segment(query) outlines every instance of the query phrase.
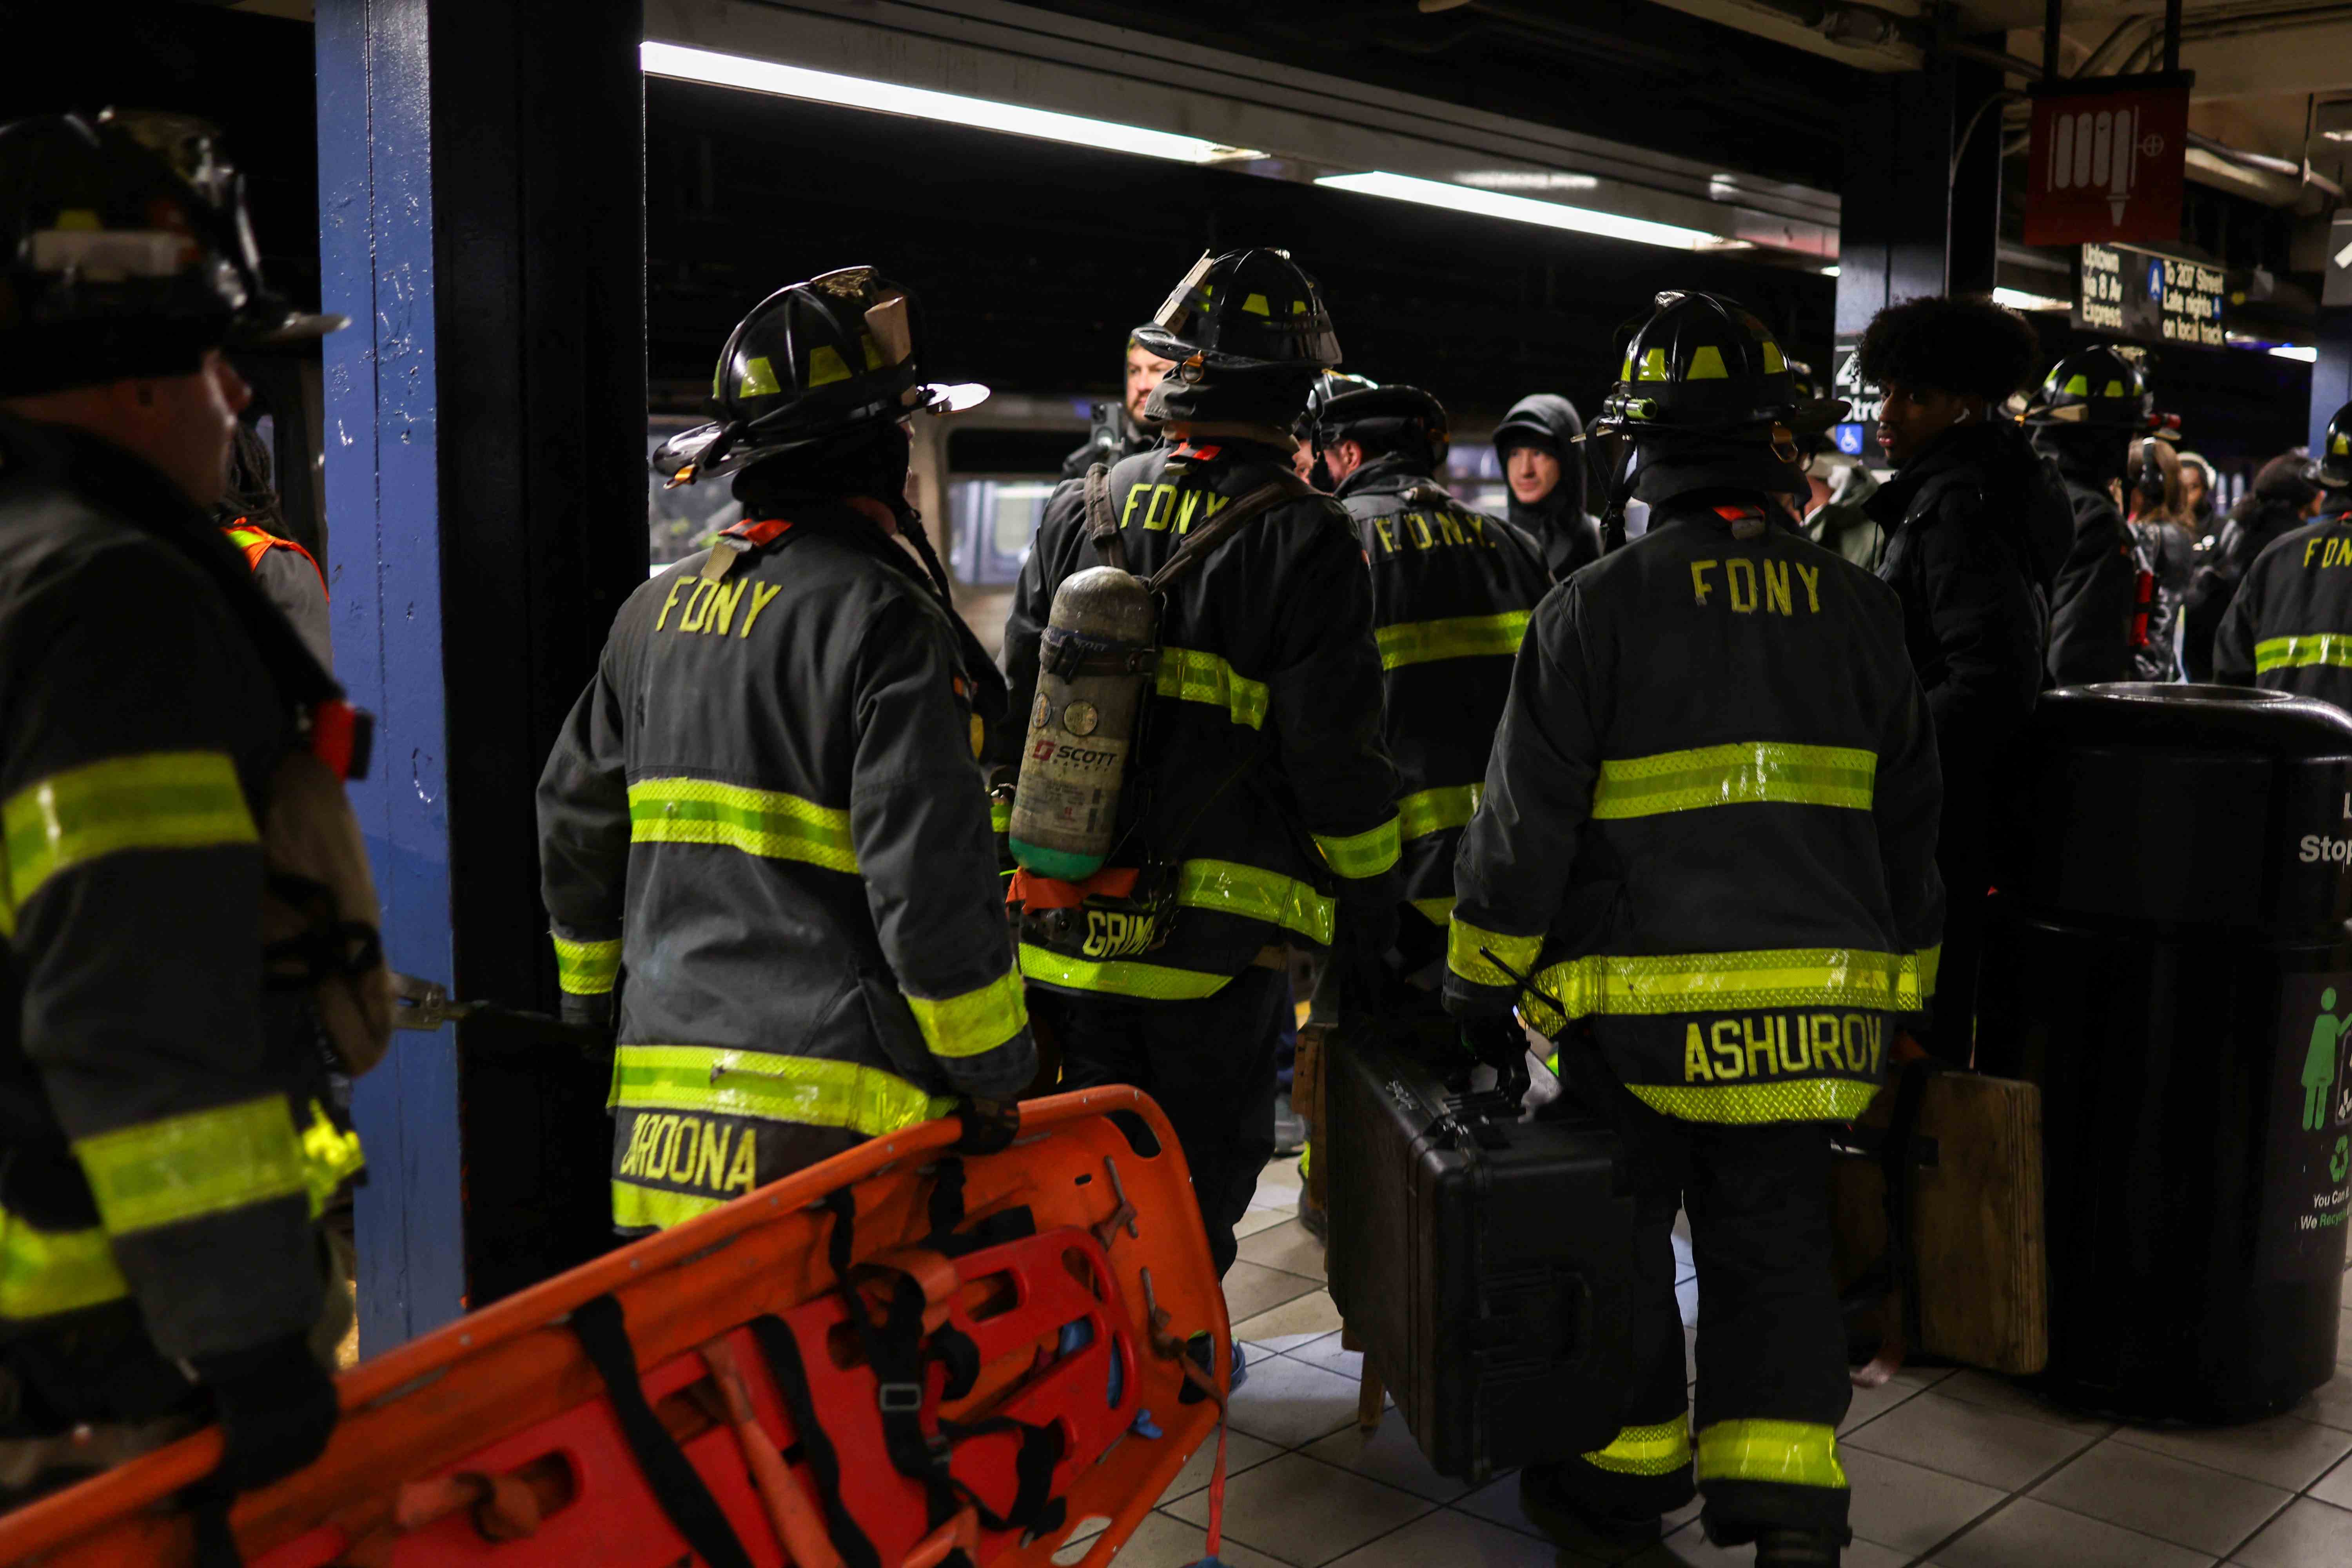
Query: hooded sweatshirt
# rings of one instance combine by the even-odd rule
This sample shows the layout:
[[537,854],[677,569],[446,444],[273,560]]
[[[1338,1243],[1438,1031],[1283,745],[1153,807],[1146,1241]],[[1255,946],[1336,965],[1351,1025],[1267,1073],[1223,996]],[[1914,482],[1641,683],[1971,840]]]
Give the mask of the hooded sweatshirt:
[[1577,569],[1599,558],[1601,543],[1598,521],[1588,512],[1585,471],[1580,447],[1573,439],[1583,432],[1580,417],[1570,400],[1557,395],[1538,394],[1523,398],[1512,407],[1492,438],[1499,459],[1507,467],[1509,451],[1525,446],[1552,454],[1561,464],[1561,478],[1549,493],[1533,504],[1523,503],[1512,493],[1507,510],[1507,521],[1541,544],[1546,566],[1555,581],[1563,580]]
[[2303,459],[2290,457],[2273,459],[2259,472],[2254,489],[2234,507],[2219,534],[2209,539],[2199,552],[2199,564],[2187,591],[2179,616],[2179,653],[2182,673],[2190,682],[2214,679],[2214,640],[2247,570],[2270,543],[2306,523],[2305,510],[2320,491],[2310,480]]

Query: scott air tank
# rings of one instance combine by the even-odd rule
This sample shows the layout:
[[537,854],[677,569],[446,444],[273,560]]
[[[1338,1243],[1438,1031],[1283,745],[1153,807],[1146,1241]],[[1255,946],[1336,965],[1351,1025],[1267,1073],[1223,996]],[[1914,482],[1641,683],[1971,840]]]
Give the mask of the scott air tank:
[[1103,565],[1074,574],[1058,588],[1040,644],[1040,673],[1010,822],[1010,847],[1017,861],[1032,873],[1064,880],[1082,880],[1101,868],[1115,840],[1120,793],[1144,698],[1155,678],[1157,607],[1143,580],[1121,569]]

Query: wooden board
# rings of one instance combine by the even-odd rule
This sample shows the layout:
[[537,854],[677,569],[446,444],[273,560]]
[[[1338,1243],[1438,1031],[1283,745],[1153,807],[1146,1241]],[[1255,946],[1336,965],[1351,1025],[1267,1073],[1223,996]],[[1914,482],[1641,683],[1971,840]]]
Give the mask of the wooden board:
[[[1993,1371],[2022,1375],[2041,1371],[2048,1359],[2047,1278],[2042,1193],[2040,1089],[2023,1081],[1944,1071],[1929,1077],[1921,1101],[1918,1131],[1938,1144],[1938,1163],[1916,1171],[1912,1229],[1919,1268],[1921,1350]],[[1883,1173],[1875,1158],[1834,1159],[1832,1192],[1835,1275],[1842,1290],[1880,1258],[1886,1245]],[[1890,1085],[1859,1123],[1885,1128],[1895,1091]]]

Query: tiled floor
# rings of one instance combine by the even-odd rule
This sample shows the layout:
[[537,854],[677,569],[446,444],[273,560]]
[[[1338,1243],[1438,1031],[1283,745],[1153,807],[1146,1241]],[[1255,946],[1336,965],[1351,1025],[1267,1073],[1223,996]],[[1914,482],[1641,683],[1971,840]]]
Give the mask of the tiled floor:
[[[1976,1372],[1906,1371],[1884,1389],[1856,1394],[1839,1443],[1853,1493],[1853,1568],[2352,1568],[2352,1310],[2346,1311],[2337,1378],[2293,1414],[2243,1427],[2200,1431],[2124,1427],[2061,1412],[2004,1379]],[[1393,1410],[1369,1438],[1355,1428],[1360,1357],[1339,1350],[1339,1321],[1322,1285],[1322,1251],[1294,1221],[1297,1181],[1286,1161],[1265,1172],[1227,1288],[1236,1338],[1249,1343],[1250,1375],[1233,1407],[1223,1560],[1234,1568],[1590,1568],[1617,1561],[1606,1549],[1572,1550],[1548,1540],[1519,1513],[1515,1476],[1473,1489],[1431,1471]],[[1120,1568],[1181,1568],[1202,1555],[1213,1448],[1197,1455],[1117,1558]],[[1666,1542],[1633,1560],[1628,1568],[1748,1563],[1750,1552],[1717,1551],[1700,1538],[1696,1505],[1669,1520]],[[1085,1554],[1083,1540],[1065,1547],[1055,1560],[1073,1563]],[[1685,1320],[1696,1313],[1696,1290],[1684,1289]]]

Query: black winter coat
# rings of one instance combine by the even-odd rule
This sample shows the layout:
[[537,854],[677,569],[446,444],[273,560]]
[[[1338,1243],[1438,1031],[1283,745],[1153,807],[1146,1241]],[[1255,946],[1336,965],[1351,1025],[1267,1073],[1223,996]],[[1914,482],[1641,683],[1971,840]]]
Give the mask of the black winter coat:
[[2131,628],[2138,609],[2138,561],[2120,510],[2105,486],[2069,473],[2063,480],[2074,519],[2073,540],[2053,589],[2047,671],[2053,687],[2136,679]]
[[1889,535],[1878,575],[1895,590],[1901,607],[1906,647],[1924,690],[1946,769],[1979,774],[2021,730],[2041,689],[2047,636],[2047,594],[2073,529],[2057,474],[2011,425],[1956,426],[1933,443],[1864,502],[1864,510]]

